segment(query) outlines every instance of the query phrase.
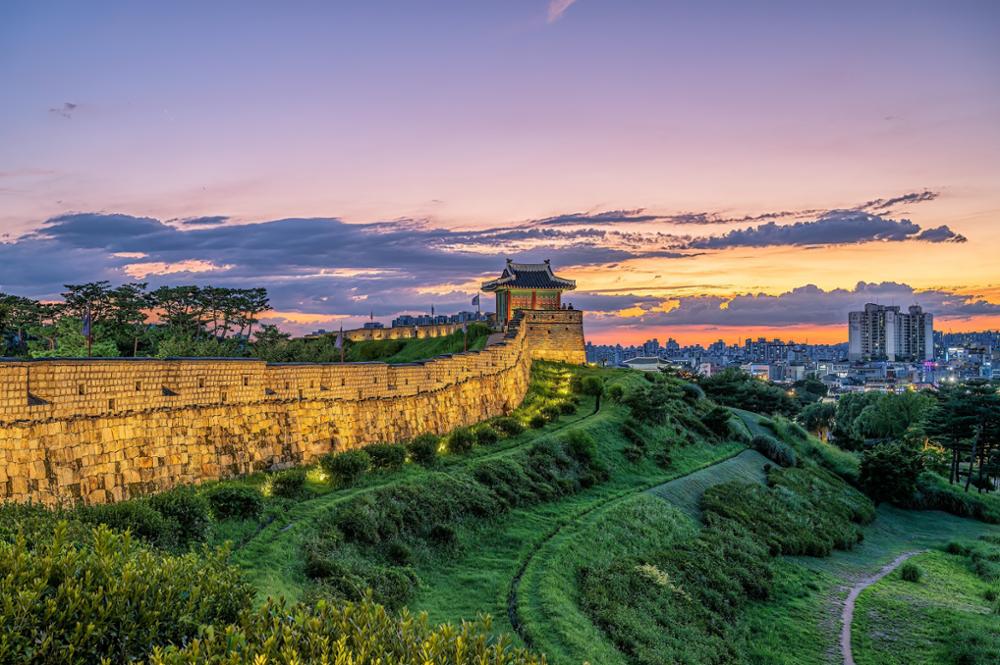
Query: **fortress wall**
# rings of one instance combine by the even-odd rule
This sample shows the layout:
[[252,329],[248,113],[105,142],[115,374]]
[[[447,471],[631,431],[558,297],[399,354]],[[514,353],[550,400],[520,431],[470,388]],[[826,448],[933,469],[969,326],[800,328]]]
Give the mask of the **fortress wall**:
[[[51,360],[28,362],[0,362],[0,500],[99,503],[124,499],[177,485],[308,463],[331,450],[343,450],[382,441],[402,441],[427,431],[441,434],[513,410],[526,393],[533,358],[583,362],[582,328],[577,336],[565,327],[583,326],[579,312],[558,311],[549,313],[525,312],[524,323],[502,342],[478,351],[439,357],[422,363],[269,364],[249,359]],[[560,344],[580,345],[562,350]]]
[[524,312],[524,318],[521,325],[525,328],[526,338],[526,345],[533,359],[557,361],[573,364],[582,364],[586,362],[585,345],[582,321],[583,312],[579,310],[531,310]]

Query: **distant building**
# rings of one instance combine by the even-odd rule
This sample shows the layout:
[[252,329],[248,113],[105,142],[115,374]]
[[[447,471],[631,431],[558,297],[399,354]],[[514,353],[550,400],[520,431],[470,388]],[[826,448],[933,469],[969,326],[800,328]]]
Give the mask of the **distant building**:
[[849,312],[849,339],[848,358],[853,361],[885,360],[890,362],[934,360],[933,315],[922,311],[918,305],[910,306],[905,314],[896,306],[885,306],[869,303],[863,311]]
[[644,357],[638,357],[626,360],[621,364],[625,367],[642,371],[657,372],[668,365],[658,357],[654,356],[648,356]]
[[364,322],[363,327],[365,329],[380,329],[384,328],[384,323],[374,321]]
[[516,311],[521,309],[540,310],[557,310],[563,307],[561,295],[563,291],[576,289],[575,281],[558,277],[552,272],[549,259],[540,264],[515,263],[509,258],[499,278],[483,283],[482,291],[496,293],[496,310],[498,323],[504,325],[511,319]]

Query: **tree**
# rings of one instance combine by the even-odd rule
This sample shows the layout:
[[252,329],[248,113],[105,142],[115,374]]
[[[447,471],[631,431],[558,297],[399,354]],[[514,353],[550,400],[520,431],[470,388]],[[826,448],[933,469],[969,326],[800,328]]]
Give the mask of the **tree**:
[[717,403],[725,406],[744,409],[758,413],[793,416],[799,411],[799,405],[785,390],[768,382],[757,379],[736,368],[729,368],[719,373],[700,380],[700,384],[708,397]]
[[[82,321],[74,317],[64,316],[52,323],[44,326],[40,329],[39,339],[29,342],[30,355],[34,358],[80,358],[88,356],[87,341],[82,332]],[[100,328],[95,328],[97,340],[92,344],[90,355],[97,357],[119,357],[118,345],[108,336],[100,334]]]
[[820,433],[833,427],[837,410],[837,404],[830,402],[814,402],[804,407],[797,418],[798,422],[809,431],[815,433]]
[[881,443],[864,452],[862,456],[859,479],[863,489],[877,504],[886,501],[900,505],[907,505],[912,499],[916,486],[917,477],[923,469],[922,455],[918,451],[899,443]]
[[793,388],[796,398],[804,405],[812,404],[819,401],[828,394],[828,386],[814,377],[810,377],[793,383]]

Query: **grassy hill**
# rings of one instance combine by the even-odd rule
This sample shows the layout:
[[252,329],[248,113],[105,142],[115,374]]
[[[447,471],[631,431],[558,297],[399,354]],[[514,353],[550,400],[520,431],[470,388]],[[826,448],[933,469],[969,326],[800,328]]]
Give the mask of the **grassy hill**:
[[[948,515],[874,506],[852,486],[858,474],[858,457],[816,440],[790,421],[737,410],[721,411],[695,387],[673,377],[536,362],[527,398],[510,416],[402,446],[370,446],[358,476],[344,474],[349,455],[308,468],[253,476],[99,509],[63,512],[76,543],[94,522],[129,530],[163,558],[202,546],[229,543],[242,586],[226,582],[265,613],[240,628],[265,643],[265,616],[290,617],[268,600],[303,601],[300,626],[315,625],[314,607],[359,607],[368,613],[370,601],[427,615],[426,636],[438,622],[457,623],[486,613],[492,618],[472,629],[487,644],[528,648],[555,664],[816,663],[837,662],[838,613],[848,586],[909,548],[944,548],[949,539],[999,535],[999,528]],[[907,590],[888,581],[886,593],[862,594],[857,629],[859,662],[884,663],[879,620]],[[408,360],[453,351],[460,335],[390,345],[375,341],[351,346],[356,359]],[[26,527],[51,534],[51,518],[5,509],[0,512],[0,543]],[[953,584],[985,593],[982,587],[958,578],[959,567],[931,558],[924,566],[936,576],[926,594]],[[913,631],[936,616],[911,611],[889,629]],[[606,397],[598,403],[582,389],[588,376],[602,381]],[[905,651],[916,662],[940,643],[929,638]],[[511,659],[481,662],[537,663],[531,655],[510,650]]]

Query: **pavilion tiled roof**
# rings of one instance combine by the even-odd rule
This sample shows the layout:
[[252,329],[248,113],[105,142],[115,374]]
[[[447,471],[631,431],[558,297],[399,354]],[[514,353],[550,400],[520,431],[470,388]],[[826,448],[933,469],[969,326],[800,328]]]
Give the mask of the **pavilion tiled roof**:
[[540,264],[522,263],[516,263],[508,259],[504,270],[500,277],[482,284],[482,290],[488,292],[511,288],[572,290],[576,288],[575,281],[558,277],[551,271],[549,259]]

